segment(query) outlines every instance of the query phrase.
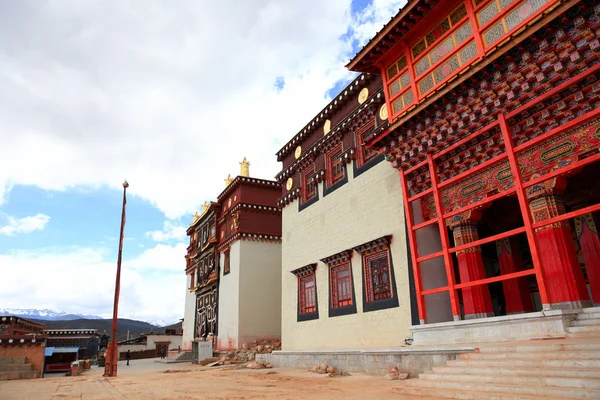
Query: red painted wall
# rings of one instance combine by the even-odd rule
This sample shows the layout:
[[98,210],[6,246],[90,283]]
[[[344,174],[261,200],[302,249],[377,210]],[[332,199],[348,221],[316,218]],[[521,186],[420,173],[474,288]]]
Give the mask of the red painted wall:
[[240,212],[240,232],[273,235],[281,236],[282,229],[281,214],[279,213],[275,214],[245,209]]

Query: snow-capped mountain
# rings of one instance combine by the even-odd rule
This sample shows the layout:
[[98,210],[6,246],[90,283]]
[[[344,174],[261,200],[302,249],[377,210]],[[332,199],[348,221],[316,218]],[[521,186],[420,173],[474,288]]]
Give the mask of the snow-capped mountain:
[[146,322],[157,327],[163,327],[168,326],[173,324],[169,323],[159,319],[157,320],[144,321]]
[[11,315],[18,316],[24,318],[28,318],[42,320],[64,320],[87,319],[102,319],[101,317],[93,315],[76,314],[66,313],[48,309],[20,309],[4,308],[0,308],[0,315]]

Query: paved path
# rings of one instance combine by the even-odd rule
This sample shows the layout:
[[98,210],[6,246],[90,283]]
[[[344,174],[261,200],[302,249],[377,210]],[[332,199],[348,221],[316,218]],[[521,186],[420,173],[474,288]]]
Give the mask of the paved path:
[[[399,381],[389,381],[382,378],[357,374],[347,377],[328,378],[324,375],[318,375],[300,370],[274,369],[251,370],[247,369],[211,368],[187,364],[163,364],[148,360],[132,360],[129,367],[119,361],[118,378],[102,378],[103,368],[94,367],[79,377],[55,376],[36,380],[0,381],[0,400],[112,400],[116,399],[139,400],[193,399],[230,400],[262,399],[277,400],[293,399],[372,400],[403,399],[394,389],[403,383]],[[165,374],[166,370],[175,371]]]

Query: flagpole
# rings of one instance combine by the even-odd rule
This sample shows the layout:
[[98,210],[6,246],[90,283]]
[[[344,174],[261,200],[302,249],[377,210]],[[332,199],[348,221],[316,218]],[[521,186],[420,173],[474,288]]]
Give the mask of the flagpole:
[[104,376],[113,377],[117,377],[118,351],[118,345],[116,340],[116,336],[118,313],[118,305],[120,290],[120,279],[122,256],[122,252],[124,236],[124,230],[126,219],[126,191],[129,185],[126,179],[123,183],[123,198],[121,222],[119,245],[118,253],[117,266],[113,312],[113,316],[111,337],[111,341],[107,347]]

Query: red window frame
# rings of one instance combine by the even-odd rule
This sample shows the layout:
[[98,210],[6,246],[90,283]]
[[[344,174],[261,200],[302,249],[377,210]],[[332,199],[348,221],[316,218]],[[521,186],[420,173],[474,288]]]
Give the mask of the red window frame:
[[378,155],[378,152],[371,149],[365,148],[365,143],[364,136],[370,132],[375,126],[375,119],[374,117],[366,123],[360,128],[355,132],[355,145],[357,149],[357,167],[360,167]]
[[314,164],[306,169],[302,172],[302,197],[303,203],[313,198],[317,195],[317,183],[315,179],[315,168]]
[[344,165],[342,157],[342,152],[343,150],[341,142],[328,152],[327,151],[326,158],[326,167],[327,185],[330,186],[338,182],[344,178],[345,171],[344,170]]
[[374,302],[380,300],[388,299],[394,297],[393,289],[391,267],[390,262],[389,249],[383,249],[363,256],[363,264],[365,280],[366,298],[367,302]]
[[330,267],[330,288],[332,308],[337,308],[350,306],[354,303],[353,294],[353,286],[351,270],[351,266],[349,262],[347,262],[336,266]]
[[230,272],[230,249],[227,249],[224,253],[224,266],[223,270],[224,270],[223,274],[229,274]]
[[190,275],[191,276],[190,285],[189,289],[191,290],[195,288],[195,272],[193,269]]
[[313,313],[317,311],[316,294],[316,283],[315,274],[311,272],[311,274],[304,276],[298,278],[299,282],[299,313],[302,315]]

